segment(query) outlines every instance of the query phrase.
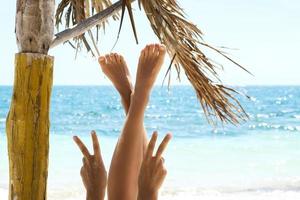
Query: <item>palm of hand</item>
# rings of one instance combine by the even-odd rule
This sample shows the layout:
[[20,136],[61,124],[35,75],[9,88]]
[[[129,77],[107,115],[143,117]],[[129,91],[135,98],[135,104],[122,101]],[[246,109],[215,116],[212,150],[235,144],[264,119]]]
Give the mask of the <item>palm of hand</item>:
[[83,165],[80,172],[82,179],[84,185],[87,191],[87,199],[91,200],[98,199],[96,200],[103,199],[104,199],[106,186],[107,184],[107,174],[101,155],[100,150],[100,146],[95,132],[93,130],[92,135],[93,145],[94,151],[94,155],[91,155],[86,147],[80,139],[76,136],[75,135],[74,140],[80,149],[84,156],[83,159]]
[[146,199],[142,197],[152,196],[150,195],[156,196],[158,191],[162,184],[166,176],[167,172],[167,171],[164,166],[164,159],[162,158],[162,154],[167,145],[171,138],[171,135],[167,134],[162,142],[159,147],[155,156],[153,156],[154,146],[155,148],[155,143],[157,139],[157,133],[154,133],[149,143],[143,162],[140,170],[139,181],[139,192],[140,196],[144,199]]

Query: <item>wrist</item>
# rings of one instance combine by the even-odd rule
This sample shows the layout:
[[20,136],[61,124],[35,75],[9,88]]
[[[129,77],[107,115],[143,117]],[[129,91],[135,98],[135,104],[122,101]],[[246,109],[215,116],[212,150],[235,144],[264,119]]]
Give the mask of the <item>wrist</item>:
[[88,191],[86,196],[86,200],[104,200],[105,194],[105,192],[96,192]]
[[158,193],[156,192],[142,192],[142,191],[138,193],[138,200],[157,200],[158,198]]

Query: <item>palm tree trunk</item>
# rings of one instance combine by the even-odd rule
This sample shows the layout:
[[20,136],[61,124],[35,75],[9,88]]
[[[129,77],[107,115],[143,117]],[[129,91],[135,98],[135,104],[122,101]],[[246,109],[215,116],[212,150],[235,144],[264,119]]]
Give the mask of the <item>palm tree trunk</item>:
[[12,100],[10,110],[6,121],[7,125],[6,127],[8,142],[10,181],[9,185],[10,193],[10,200],[42,200],[46,199],[46,186],[48,170],[49,135],[49,108],[52,85],[53,63],[53,58],[49,56],[40,54],[41,55],[27,53],[16,54],[15,61],[15,79]]
[[46,200],[46,195],[48,168],[49,138],[49,114],[50,98],[52,89],[53,69],[54,58],[47,55],[49,47],[53,38],[54,26],[54,12],[55,4],[54,0],[17,0],[16,27],[16,35],[19,52],[15,56],[15,73],[13,93],[10,109],[6,123],[6,128],[8,144],[9,164],[9,200]]

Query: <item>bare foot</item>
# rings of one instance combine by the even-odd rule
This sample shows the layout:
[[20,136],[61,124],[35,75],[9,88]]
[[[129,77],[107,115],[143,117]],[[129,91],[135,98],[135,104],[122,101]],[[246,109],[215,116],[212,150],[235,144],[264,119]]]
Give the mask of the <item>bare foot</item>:
[[144,94],[149,94],[151,90],[163,63],[166,52],[166,49],[164,45],[156,44],[150,44],[152,45],[147,45],[142,51],[140,57],[138,67],[136,78],[135,93],[139,93],[141,92]]
[[105,74],[112,82],[120,94],[126,113],[128,112],[130,105],[130,99],[133,88],[129,71],[126,63],[124,59],[121,55],[115,53],[111,53],[104,56],[99,57],[98,61],[102,69],[102,70]]

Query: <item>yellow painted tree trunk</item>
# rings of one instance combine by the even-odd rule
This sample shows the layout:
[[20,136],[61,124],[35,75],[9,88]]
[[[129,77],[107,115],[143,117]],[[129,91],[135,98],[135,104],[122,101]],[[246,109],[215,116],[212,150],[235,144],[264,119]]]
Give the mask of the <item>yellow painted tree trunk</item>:
[[48,168],[49,138],[49,114],[50,98],[52,89],[53,71],[53,57],[47,55],[36,53],[19,53],[15,55],[15,77],[13,94],[9,113],[7,117],[6,126],[8,144],[10,181],[9,179],[9,200],[46,200],[46,195]]

